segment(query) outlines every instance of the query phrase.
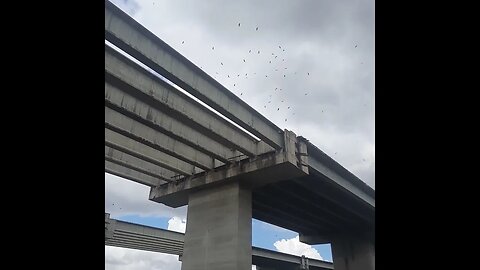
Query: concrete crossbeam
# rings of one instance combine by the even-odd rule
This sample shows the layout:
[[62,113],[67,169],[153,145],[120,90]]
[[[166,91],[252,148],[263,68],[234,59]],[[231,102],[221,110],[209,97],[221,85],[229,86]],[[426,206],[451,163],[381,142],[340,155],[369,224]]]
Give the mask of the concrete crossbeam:
[[276,149],[280,149],[283,145],[283,131],[228,90],[188,60],[114,5],[107,1],[105,7],[105,38],[110,42],[185,90],[264,141]]
[[262,141],[258,142],[252,137],[248,135],[235,126],[167,83],[147,71],[132,61],[113,49],[105,45],[105,81],[117,86],[123,91],[134,94],[139,98],[147,100],[155,107],[162,108],[167,111],[180,121],[194,124],[200,132],[232,148],[236,149],[249,156],[253,156],[274,150]]
[[227,182],[240,181],[244,184],[250,185],[253,189],[271,183],[295,178],[308,175],[308,165],[302,163],[300,157],[306,153],[298,152],[303,150],[302,142],[297,142],[295,134],[291,131],[285,130],[284,135],[285,148],[278,152],[265,154],[252,159],[247,159],[231,164],[227,164],[210,171],[197,174],[191,177],[180,179],[176,184],[167,184],[151,189],[150,194],[150,200],[163,203],[172,207],[179,207],[187,204],[188,193],[193,190]]
[[105,107],[105,127],[116,132],[147,145],[165,153],[192,164],[205,170],[211,170],[214,166],[214,158],[183,143],[126,116],[108,107]]
[[247,184],[254,188],[276,181],[281,181],[303,176],[308,174],[298,166],[297,161],[289,159],[290,155],[281,152],[262,156],[252,160],[244,160],[237,163],[222,166],[211,171],[198,174],[191,177],[180,180],[175,184],[165,184],[151,189],[150,194],[150,200],[163,203],[172,207],[178,207],[188,204],[188,193],[193,190],[227,182],[241,181],[243,184]]

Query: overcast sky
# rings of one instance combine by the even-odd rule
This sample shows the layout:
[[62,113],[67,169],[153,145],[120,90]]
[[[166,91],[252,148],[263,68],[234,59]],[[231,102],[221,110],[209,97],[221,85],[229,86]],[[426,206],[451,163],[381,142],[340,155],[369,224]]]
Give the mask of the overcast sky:
[[[306,138],[372,187],[375,188],[375,159],[374,38],[374,0],[296,0],[229,1],[213,0],[196,1],[179,0],[171,1],[115,0],[114,3],[176,50],[202,69],[282,129],[286,128]],[[162,212],[161,217],[184,217],[186,209],[170,209],[153,204],[136,214],[147,215]],[[106,196],[126,200],[133,196],[130,192],[118,193],[112,188],[108,188],[106,175]],[[132,205],[131,214],[139,207]]]

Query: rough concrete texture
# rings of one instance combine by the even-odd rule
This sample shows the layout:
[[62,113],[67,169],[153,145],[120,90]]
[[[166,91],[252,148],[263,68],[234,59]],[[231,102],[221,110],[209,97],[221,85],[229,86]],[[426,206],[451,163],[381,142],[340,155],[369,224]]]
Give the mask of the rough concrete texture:
[[341,239],[335,239],[332,243],[332,251],[334,267],[335,270],[375,270],[375,244],[371,241],[352,238],[343,238]]
[[251,240],[252,236],[251,221],[252,216],[251,195],[251,190],[241,186],[238,182],[213,187],[204,190],[193,192],[189,195],[187,220],[182,268],[182,270],[251,270],[252,258]]

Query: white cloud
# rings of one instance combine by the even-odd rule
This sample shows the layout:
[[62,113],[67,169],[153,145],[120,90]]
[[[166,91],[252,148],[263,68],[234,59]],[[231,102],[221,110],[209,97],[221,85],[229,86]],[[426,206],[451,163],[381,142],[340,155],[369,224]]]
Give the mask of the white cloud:
[[174,255],[158,253],[122,248],[107,246],[105,246],[105,270],[143,270],[147,269],[152,270],[181,270],[181,263],[178,259],[178,256]]
[[288,239],[289,240],[283,239],[275,242],[274,245],[277,250],[277,251],[290,254],[299,256],[303,255],[309,258],[323,260],[322,256],[319,253],[316,249],[309,245],[304,243],[299,242],[299,236],[294,237],[296,238]]
[[168,222],[168,230],[170,230],[178,232],[185,233],[186,229],[186,219],[181,219],[180,217],[174,216]]
[[182,218],[186,218],[187,207],[172,208],[149,200],[149,194],[150,188],[146,186],[106,173],[105,174],[105,212],[110,213],[112,218],[116,218],[125,215],[133,215],[159,217],[170,217],[174,216]]

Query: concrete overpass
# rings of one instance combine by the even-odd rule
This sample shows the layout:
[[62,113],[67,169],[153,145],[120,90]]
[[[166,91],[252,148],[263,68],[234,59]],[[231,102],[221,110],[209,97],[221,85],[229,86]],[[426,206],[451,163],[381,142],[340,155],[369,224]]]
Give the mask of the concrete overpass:
[[[182,258],[184,238],[184,234],[176,232],[148,226],[131,223],[110,218],[109,214],[105,214],[105,245],[155,252],[178,255]],[[320,270],[333,269],[333,264],[329,262],[278,252],[256,247],[252,247],[252,262],[259,269],[294,270],[301,269]]]
[[[251,217],[298,232],[302,241],[309,244],[331,243],[335,269],[374,269],[375,191],[303,137],[279,128],[110,2],[105,1],[105,39],[165,78],[168,82],[147,70],[109,46],[105,44],[105,171],[151,187],[149,199],[173,207],[188,205],[187,228],[184,245],[182,269],[249,269],[252,263],[251,244]],[[210,110],[173,87],[173,83],[211,107]]]

